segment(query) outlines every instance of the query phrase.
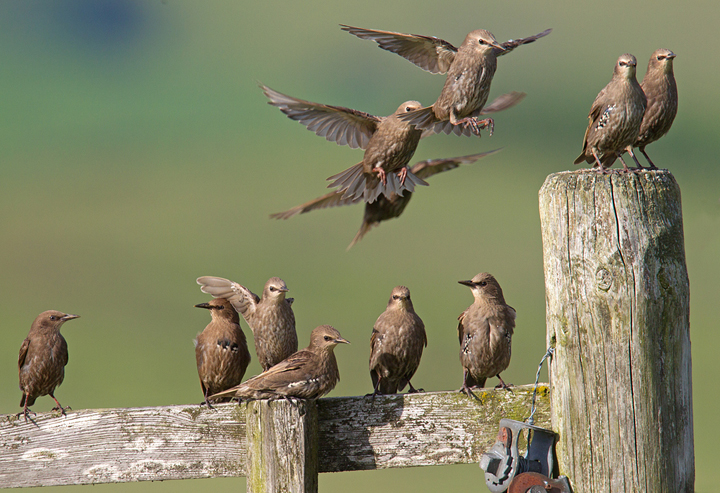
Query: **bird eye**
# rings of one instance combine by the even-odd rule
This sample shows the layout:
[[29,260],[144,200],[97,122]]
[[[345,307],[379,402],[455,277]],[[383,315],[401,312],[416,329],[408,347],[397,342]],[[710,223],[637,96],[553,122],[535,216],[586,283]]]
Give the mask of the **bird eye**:
[[57,317],[54,315],[50,315],[50,319],[53,320],[57,320]]
[[324,340],[326,341],[330,341],[332,338],[331,337],[326,335],[325,337],[324,335]]
[[661,55],[658,55],[657,58],[658,61],[660,61],[664,59],[665,57]]
[[478,43],[482,45],[487,43],[482,39],[480,39],[479,38]]
[[392,296],[393,300],[398,300],[399,298],[399,296],[398,295],[394,295]]
[[408,112],[412,111],[412,107],[408,106],[405,109],[406,112]]
[[271,286],[270,288],[269,286],[269,290],[272,292],[276,291],[275,290],[275,287]]
[[485,286],[487,285],[487,281],[482,281],[478,284],[481,286]]

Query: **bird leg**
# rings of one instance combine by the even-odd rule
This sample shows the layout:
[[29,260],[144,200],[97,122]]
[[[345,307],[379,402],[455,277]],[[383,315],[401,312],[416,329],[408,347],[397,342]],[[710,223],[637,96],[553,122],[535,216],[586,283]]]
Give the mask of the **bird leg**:
[[383,395],[379,390],[380,380],[383,378],[379,375],[378,374],[378,379],[375,385],[373,393],[371,395],[371,399],[374,404],[374,402],[375,396],[379,394],[379,395]]
[[472,397],[476,399],[476,400],[480,400],[471,390],[467,383],[468,370],[464,368],[464,372],[462,388],[458,391],[462,393],[463,393],[469,397]]
[[207,405],[208,409],[214,409],[214,408],[211,404],[208,398],[208,391],[206,390],[204,394],[205,400],[199,404],[201,405],[199,406]]
[[28,408],[27,401],[28,397],[29,399],[29,394],[26,394],[25,404],[23,410],[16,415],[18,418],[20,415],[24,415],[25,419],[25,423],[26,422],[30,419],[30,421],[34,422],[32,418],[28,418],[28,415],[31,414],[36,417],[36,413],[32,411]]
[[480,120],[476,117],[471,117],[469,116],[457,121],[453,124],[462,124],[464,128],[469,128],[475,135],[480,136],[480,130],[483,129],[489,128],[489,136],[492,136],[494,129],[494,120],[491,118],[487,118]]
[[593,167],[597,166],[598,168],[599,173],[604,174],[606,174],[606,171],[603,166],[595,149],[591,150],[593,156],[595,160],[595,164]]
[[651,170],[652,169],[659,169],[654,164],[645,151],[644,148],[641,148],[640,150],[647,160],[649,162]]
[[512,392],[511,386],[512,388],[513,384],[506,384],[500,376],[499,374],[495,376],[500,380],[500,384],[499,384],[494,388],[499,389],[504,389],[509,391]]
[[53,412],[55,410],[60,410],[60,411],[62,415],[66,415],[65,411],[67,410],[71,410],[70,406],[65,407],[61,406],[61,405],[58,400],[54,397],[53,393],[48,394],[54,399],[57,405],[57,407],[52,408]]
[[644,168],[640,163],[636,157],[633,152],[632,146],[630,145],[628,146],[627,146],[626,150],[630,155],[638,166],[638,170],[643,169],[645,169]]
[[623,171],[628,173],[631,171],[628,167],[622,156],[622,153],[618,152],[617,155],[618,157],[621,161],[623,165]]
[[400,179],[400,184],[403,186],[407,176],[408,170],[407,166],[406,166],[402,168],[398,174],[398,178]]
[[377,167],[372,169],[372,172],[377,173],[378,177],[381,181],[383,185],[387,185],[387,181],[386,174],[384,169],[379,167]]

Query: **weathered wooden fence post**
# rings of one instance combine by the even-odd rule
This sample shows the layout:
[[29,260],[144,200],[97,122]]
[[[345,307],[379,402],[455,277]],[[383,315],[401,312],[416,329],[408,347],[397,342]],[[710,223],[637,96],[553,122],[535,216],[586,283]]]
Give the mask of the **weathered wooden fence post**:
[[539,194],[543,244],[547,315],[547,339],[556,348],[550,367],[552,424],[559,437],[557,452],[560,472],[570,477],[575,493],[596,492],[694,492],[694,459],[688,277],[685,262],[680,190],[671,173],[660,170],[626,174],[600,174],[588,171],[555,173],[547,178]]
[[246,407],[247,467],[247,493],[274,493],[278,492],[311,493],[318,491],[318,413],[316,401],[307,401],[291,402],[284,400],[272,401],[261,400],[249,402]]

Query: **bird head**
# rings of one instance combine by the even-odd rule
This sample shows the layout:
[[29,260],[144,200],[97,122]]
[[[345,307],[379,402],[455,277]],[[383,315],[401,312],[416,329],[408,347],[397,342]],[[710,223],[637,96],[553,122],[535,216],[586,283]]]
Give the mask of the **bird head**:
[[54,310],[49,310],[38,315],[33,323],[32,329],[34,328],[59,331],[60,328],[66,321],[78,318],[80,317],[78,315],[68,314]]
[[407,310],[412,310],[412,302],[410,296],[410,292],[408,288],[404,286],[398,286],[393,289],[390,299],[388,303],[388,307],[400,308]]
[[284,281],[278,277],[271,277],[267,282],[264,288],[263,295],[263,299],[267,299],[280,301],[285,299],[285,294],[288,290],[288,289]]
[[422,108],[422,105],[418,101],[414,101],[410,100],[404,102],[399,106],[395,112],[396,115],[404,114]]
[[471,32],[467,35],[463,45],[473,49],[475,51],[483,53],[493,53],[493,49],[504,51],[504,48],[498,43],[493,34],[486,30],[482,29],[478,29]]
[[239,324],[239,317],[238,313],[227,299],[223,298],[213,298],[210,302],[202,303],[193,306],[210,310],[212,319],[229,319],[238,324]]
[[629,54],[622,54],[618,59],[614,70],[614,74],[622,78],[627,79],[635,78],[637,61],[633,55]]
[[476,300],[494,300],[504,304],[505,302],[502,290],[499,284],[491,274],[487,273],[479,273],[470,280],[458,281],[461,284],[471,288],[473,295]]
[[332,350],[339,343],[349,344],[349,341],[345,340],[335,328],[329,325],[323,325],[314,329],[311,334],[311,346],[324,350]]
[[665,49],[657,49],[651,56],[648,65],[648,72],[659,72],[665,74],[673,74],[673,60],[676,56],[672,51]]

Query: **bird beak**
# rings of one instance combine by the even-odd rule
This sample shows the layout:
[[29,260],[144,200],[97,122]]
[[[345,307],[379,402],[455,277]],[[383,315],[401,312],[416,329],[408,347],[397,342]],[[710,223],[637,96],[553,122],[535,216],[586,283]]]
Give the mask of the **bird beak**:
[[66,321],[74,319],[79,318],[79,315],[69,314],[67,314],[62,317],[61,318],[62,321]]
[[458,281],[458,283],[466,286],[470,287],[474,286],[474,283],[470,280],[460,280],[462,281]]
[[670,54],[666,56],[666,58],[671,59],[671,60],[675,58],[676,56],[677,55],[672,52],[670,52]]
[[206,302],[207,303],[202,303],[194,305],[194,307],[209,309],[211,309],[213,308],[210,304]]
[[284,292],[288,292],[289,290],[289,289],[285,287],[283,288],[277,288],[277,291]]
[[350,344],[350,342],[341,337],[334,339],[334,342],[338,344],[341,343]]
[[502,51],[505,51],[505,48],[500,44],[496,41],[492,43],[491,42],[491,46]]

